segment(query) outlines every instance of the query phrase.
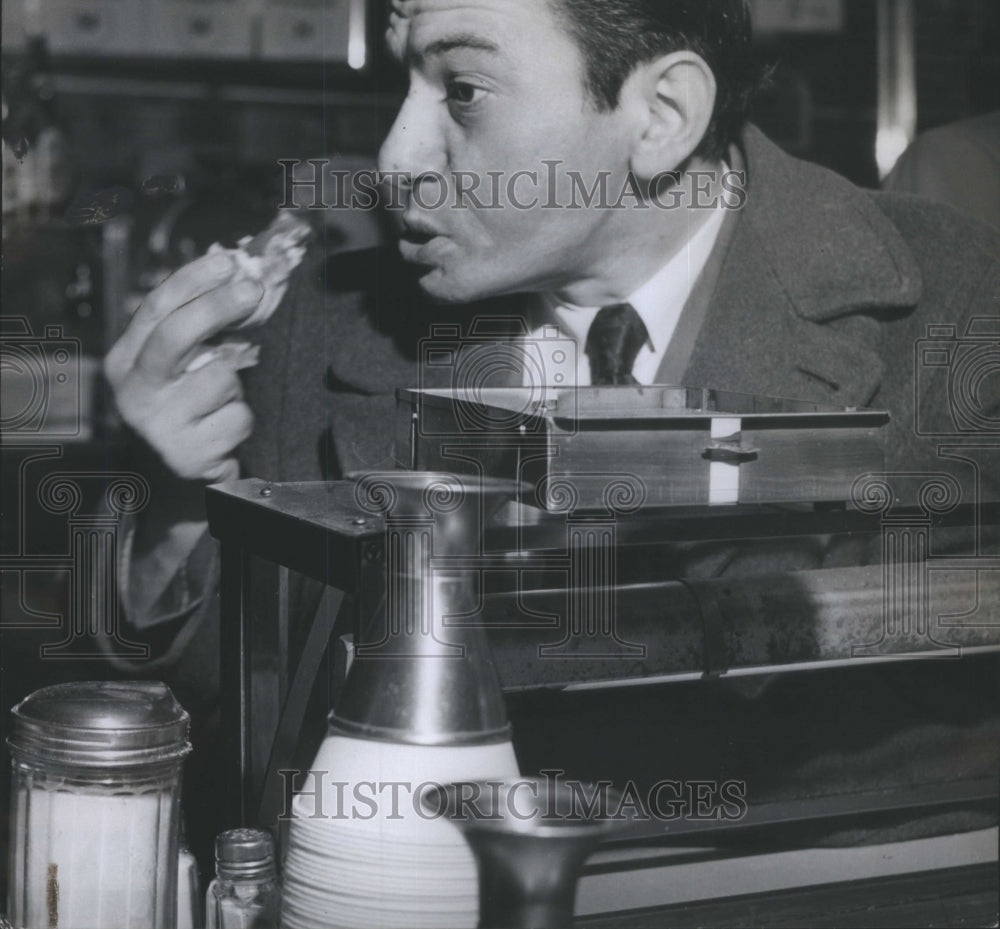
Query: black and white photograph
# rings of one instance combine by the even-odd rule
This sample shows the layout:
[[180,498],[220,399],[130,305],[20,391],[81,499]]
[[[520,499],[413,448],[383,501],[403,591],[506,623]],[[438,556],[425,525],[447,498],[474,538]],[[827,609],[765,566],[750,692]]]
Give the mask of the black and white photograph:
[[2,0],[2,256],[0,292],[0,929],[966,929],[1000,926],[1000,7],[996,0]]

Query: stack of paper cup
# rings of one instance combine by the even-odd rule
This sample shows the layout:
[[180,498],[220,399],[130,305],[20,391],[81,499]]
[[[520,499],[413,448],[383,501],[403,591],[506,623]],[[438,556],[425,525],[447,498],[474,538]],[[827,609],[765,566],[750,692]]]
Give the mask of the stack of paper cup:
[[444,813],[431,816],[419,802],[435,786],[459,780],[505,779],[519,773],[510,741],[476,745],[425,746],[331,735],[322,744],[304,789],[294,798],[284,870],[282,929],[388,929],[392,927],[476,927],[479,907],[476,864],[463,836]]

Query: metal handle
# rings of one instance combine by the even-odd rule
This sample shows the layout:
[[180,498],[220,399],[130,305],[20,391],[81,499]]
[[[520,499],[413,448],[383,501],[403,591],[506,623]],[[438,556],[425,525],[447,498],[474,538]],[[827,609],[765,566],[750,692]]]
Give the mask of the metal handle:
[[759,449],[737,443],[720,441],[706,446],[702,456],[710,461],[722,462],[738,464],[758,459]]

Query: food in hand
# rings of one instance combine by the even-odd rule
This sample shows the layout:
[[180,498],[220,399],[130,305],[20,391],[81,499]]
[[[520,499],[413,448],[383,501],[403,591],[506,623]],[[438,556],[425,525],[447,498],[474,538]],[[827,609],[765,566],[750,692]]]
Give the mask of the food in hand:
[[[288,211],[281,211],[268,227],[256,235],[244,237],[235,249],[226,249],[217,244],[210,247],[207,254],[229,254],[238,266],[237,274],[260,285],[263,296],[252,314],[228,331],[238,331],[261,325],[271,317],[283,298],[291,272],[301,263],[306,251],[305,243],[311,234],[311,228],[305,221]],[[224,336],[220,342],[208,346],[188,364],[186,371],[193,371],[212,361],[225,360],[238,370],[258,364],[258,348],[245,340],[231,340]]]

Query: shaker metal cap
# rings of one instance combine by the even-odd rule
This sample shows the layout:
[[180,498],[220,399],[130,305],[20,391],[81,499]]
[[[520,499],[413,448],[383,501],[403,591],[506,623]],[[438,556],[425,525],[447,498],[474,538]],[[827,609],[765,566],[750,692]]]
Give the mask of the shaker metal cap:
[[220,876],[233,877],[241,877],[256,876],[274,869],[274,845],[271,835],[266,831],[250,828],[238,828],[221,832],[216,838],[215,847],[217,870]]
[[12,751],[23,759],[90,767],[122,767],[181,760],[192,748],[187,741],[189,717],[165,683],[151,681],[99,682],[76,682],[45,687],[32,693],[12,709],[13,725],[8,743]]

